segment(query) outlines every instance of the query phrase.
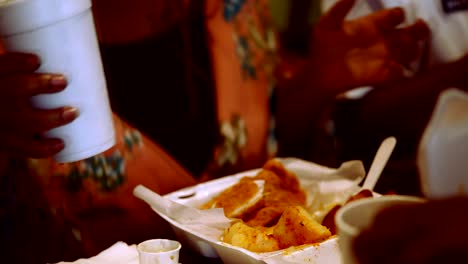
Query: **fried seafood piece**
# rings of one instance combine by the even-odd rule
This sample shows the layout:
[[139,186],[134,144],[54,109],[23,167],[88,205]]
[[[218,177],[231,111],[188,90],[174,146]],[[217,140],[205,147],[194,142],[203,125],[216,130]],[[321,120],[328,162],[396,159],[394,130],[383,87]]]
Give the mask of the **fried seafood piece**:
[[273,236],[278,241],[280,249],[288,248],[288,247],[321,242],[327,239],[331,236],[331,232],[324,226],[319,223],[301,206],[290,206],[284,211],[277,224],[273,228]]
[[225,230],[222,241],[238,247],[244,248],[250,251],[259,253],[264,252],[269,252],[281,249],[280,248],[277,240],[273,237],[271,228],[254,228],[247,225],[244,222],[240,221],[233,224],[232,226]]
[[306,194],[300,187],[300,185],[295,175],[288,173],[289,174],[288,178],[283,178],[276,173],[272,171],[267,170],[263,169],[252,179],[257,180],[264,180],[265,184],[264,185],[265,200],[267,201],[267,204],[273,204],[282,201],[290,201],[302,203],[305,203],[306,199]]
[[[227,217],[239,218],[251,226],[271,226],[275,224],[283,212],[288,206],[295,205],[305,205],[306,201],[306,193],[301,189],[300,184],[296,176],[291,172],[287,171],[279,161],[275,160],[269,160],[259,172],[255,176],[242,178],[238,183],[224,191],[219,195],[206,204],[201,207],[201,209],[216,208],[223,208]],[[260,188],[256,182],[261,181],[264,184]]]
[[276,188],[281,188],[281,179],[278,175],[271,171],[262,169],[253,177],[253,179],[258,180],[264,180],[266,185],[273,186]]
[[289,205],[285,204],[284,206],[274,206],[264,207],[254,212],[253,216],[246,217],[245,220],[247,224],[248,225],[254,227],[268,227],[273,225],[276,224],[279,218],[285,209]]
[[244,218],[248,225],[253,226],[271,226],[275,224],[285,209],[290,206],[297,205],[305,206],[305,193],[301,192],[297,192],[295,193],[290,191],[277,188],[268,188],[272,186],[265,185],[265,189],[263,199],[262,207]]
[[[300,192],[302,191],[300,185],[300,184],[295,174],[287,170],[282,163],[275,159],[270,159],[265,163],[263,167],[263,171],[268,171],[272,172],[279,178],[280,182],[281,189],[284,189],[289,190],[293,192]],[[256,177],[261,178],[260,174]]]
[[263,200],[264,186],[253,179],[254,178],[244,177],[236,184],[225,190],[216,197],[201,207],[201,209],[218,208],[224,208],[224,212],[227,217],[238,218],[242,218],[246,214],[262,206]]
[[275,160],[270,160],[265,165],[261,171],[253,179],[263,180],[265,181],[262,207],[250,214],[245,216],[243,219],[249,226],[270,226],[275,224],[285,209],[290,206],[295,205],[300,205],[305,206],[306,200],[306,193],[301,188],[296,176],[292,173],[286,170],[282,164]]

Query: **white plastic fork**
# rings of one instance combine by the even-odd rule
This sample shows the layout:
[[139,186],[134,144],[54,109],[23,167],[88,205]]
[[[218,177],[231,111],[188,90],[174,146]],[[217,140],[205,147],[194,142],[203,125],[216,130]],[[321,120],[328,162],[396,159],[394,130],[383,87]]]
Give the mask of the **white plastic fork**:
[[397,142],[395,137],[387,137],[381,144],[375,156],[368,173],[366,177],[363,185],[363,189],[373,190],[376,184],[379,179],[382,172],[387,163],[389,158],[393,151]]

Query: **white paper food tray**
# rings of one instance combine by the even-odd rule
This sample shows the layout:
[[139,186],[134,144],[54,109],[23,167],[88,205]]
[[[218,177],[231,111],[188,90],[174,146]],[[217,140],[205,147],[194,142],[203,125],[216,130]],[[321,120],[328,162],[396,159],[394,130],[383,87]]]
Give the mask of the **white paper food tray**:
[[[155,210],[161,217],[170,223],[182,244],[191,248],[200,254],[207,257],[219,257],[227,264],[243,263],[241,264],[258,263],[320,263],[339,264],[341,261],[336,237],[331,238],[324,242],[314,245],[306,245],[294,248],[265,253],[256,253],[222,242],[219,238],[207,237],[192,228],[188,228],[160,211]],[[319,188],[323,194],[322,198],[343,200],[351,194],[358,190],[358,184],[364,175],[363,168],[361,169],[362,163],[356,162],[339,168],[348,167],[343,170],[329,168],[313,163],[293,158],[279,159],[287,169],[295,173],[302,186],[310,184],[311,176]],[[198,208],[215,196],[230,186],[238,182],[240,178],[247,176],[255,176],[260,169],[256,169],[221,178],[176,191],[162,197],[183,205]],[[354,171],[361,175],[353,177]],[[344,172],[337,177],[337,171]]]

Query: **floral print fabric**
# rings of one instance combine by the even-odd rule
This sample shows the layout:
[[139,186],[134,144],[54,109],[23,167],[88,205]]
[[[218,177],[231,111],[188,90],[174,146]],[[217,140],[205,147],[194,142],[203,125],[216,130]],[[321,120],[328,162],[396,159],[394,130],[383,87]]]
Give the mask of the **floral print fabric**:
[[276,64],[276,40],[270,16],[267,1],[259,0],[223,0],[221,8],[219,6],[219,0],[210,0],[208,6],[207,27],[210,37],[211,49],[218,104],[218,116],[222,141],[216,153],[218,167],[232,167],[234,171],[261,166],[265,159],[274,155],[276,147],[274,139],[274,122],[269,102],[274,93],[273,89],[274,85],[273,70]]

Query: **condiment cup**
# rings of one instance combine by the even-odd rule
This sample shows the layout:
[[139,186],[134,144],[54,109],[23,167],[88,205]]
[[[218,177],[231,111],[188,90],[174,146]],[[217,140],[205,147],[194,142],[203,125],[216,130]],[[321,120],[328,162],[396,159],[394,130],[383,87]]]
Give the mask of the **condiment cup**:
[[177,241],[164,239],[151,239],[138,244],[137,248],[139,256],[139,264],[179,264],[179,253],[181,248],[181,244]]

